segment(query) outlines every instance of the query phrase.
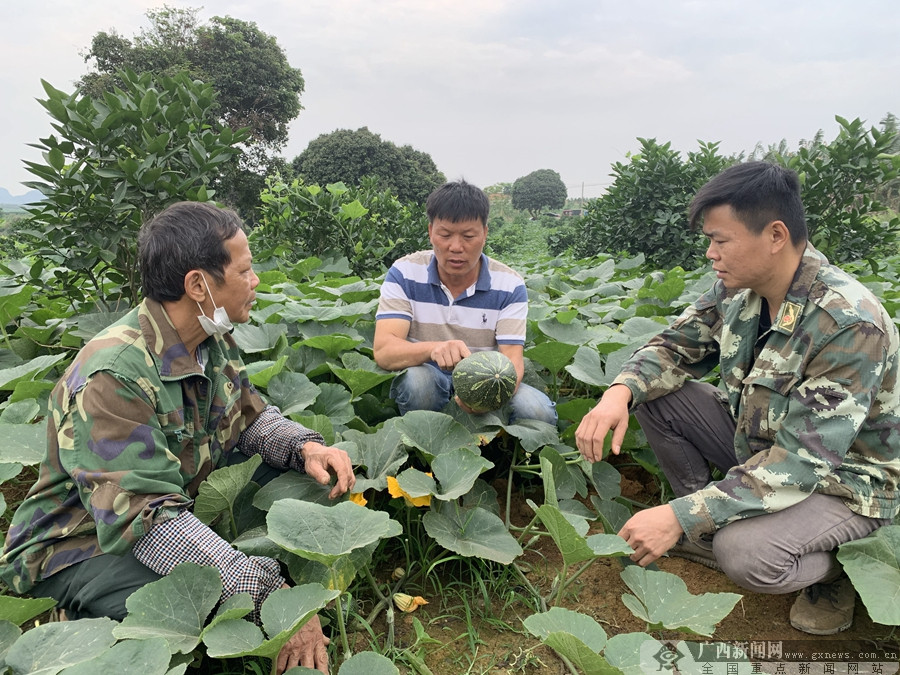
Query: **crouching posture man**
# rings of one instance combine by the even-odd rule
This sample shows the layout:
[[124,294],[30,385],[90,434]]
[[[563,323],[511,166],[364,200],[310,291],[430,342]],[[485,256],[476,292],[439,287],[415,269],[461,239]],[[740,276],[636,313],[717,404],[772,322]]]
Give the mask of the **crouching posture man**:
[[[14,516],[0,563],[0,578],[18,592],[55,598],[70,618],[105,616],[120,620],[126,615],[125,600],[132,592],[187,561],[218,568],[224,587],[222,599],[248,591],[255,602],[254,620],[268,594],[285,585],[276,560],[240,554],[190,512],[199,484],[216,468],[259,454],[264,462],[253,479],[262,482],[287,469],[305,472],[325,485],[335,473],[334,498],[353,487],[354,479],[349,457],[341,450],[324,446],[322,436],[283,417],[276,407],[267,406],[250,382],[231,332],[232,322],[247,322],[259,280],[252,268],[248,242],[236,213],[203,203],[186,202],[173,205],[142,227],[139,237],[139,260],[145,299],[133,311],[87,343],[52,391],[48,419],[48,449],[36,483]],[[326,640],[315,617],[284,647],[277,660],[278,672],[301,665],[327,672]]]
[[[793,172],[760,161],[729,167],[699,190],[690,207],[691,225],[701,220],[709,245],[706,253],[718,278],[713,288],[686,310],[672,325],[637,351],[575,433],[580,452],[590,462],[601,460],[604,438],[612,430],[612,452],[618,453],[633,410],[678,498],[634,515],[619,533],[635,551],[631,558],[645,567],[667,551],[722,570],[740,586],[763,594],[802,591],[791,609],[790,624],[802,631],[825,636],[851,626],[856,595],[834,555],[839,544],[862,538],[891,521],[900,507],[900,390],[898,386],[898,331],[879,301],[857,280],[832,265],[809,243],[797,176]],[[707,374],[718,365],[723,390],[691,380]],[[717,467],[725,477],[713,481],[710,466]]]
[[555,405],[544,392],[522,382],[524,371],[524,349],[527,312],[527,291],[521,276],[509,267],[483,254],[488,232],[489,199],[482,189],[463,181],[445,183],[429,195],[426,204],[429,237],[434,250],[416,252],[397,260],[389,270],[381,289],[373,345],[374,359],[384,370],[406,370],[392,382],[391,395],[403,415],[410,410],[441,410],[453,396],[452,372],[457,363],[477,350],[497,350],[511,360],[517,372],[517,389],[509,403],[511,419],[535,419],[555,425],[557,421]]

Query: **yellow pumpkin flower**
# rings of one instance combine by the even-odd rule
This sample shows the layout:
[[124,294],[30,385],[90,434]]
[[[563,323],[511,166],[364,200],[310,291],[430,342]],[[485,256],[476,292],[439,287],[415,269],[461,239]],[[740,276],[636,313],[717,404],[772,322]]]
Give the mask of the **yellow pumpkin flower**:
[[367,504],[367,500],[364,496],[364,493],[350,493],[349,501],[361,506],[365,506]]
[[407,612],[414,612],[419,606],[429,604],[423,597],[419,596],[414,597],[403,593],[396,593],[392,596],[396,606],[402,611]]
[[[421,506],[430,506],[431,500],[431,495],[427,495],[419,497],[412,497],[400,487],[396,477],[388,476],[387,479],[388,493],[394,498],[403,497],[407,505],[416,507]],[[431,472],[425,475],[432,476]]]

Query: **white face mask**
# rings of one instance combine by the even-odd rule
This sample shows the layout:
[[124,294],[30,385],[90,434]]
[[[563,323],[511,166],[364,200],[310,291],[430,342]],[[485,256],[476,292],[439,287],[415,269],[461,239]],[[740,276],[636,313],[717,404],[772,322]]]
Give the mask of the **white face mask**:
[[223,335],[229,332],[233,329],[233,325],[225,309],[216,305],[204,275],[200,272],[206,285],[207,292],[214,306],[213,318],[208,318],[199,302],[197,303],[202,314],[197,317],[201,326],[208,335]]

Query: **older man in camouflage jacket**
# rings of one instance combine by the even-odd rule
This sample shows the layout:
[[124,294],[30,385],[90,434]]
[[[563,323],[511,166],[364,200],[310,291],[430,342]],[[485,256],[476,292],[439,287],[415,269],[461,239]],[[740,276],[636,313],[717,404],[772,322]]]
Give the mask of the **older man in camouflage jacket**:
[[[71,617],[124,617],[126,596],[141,586],[170,572],[180,562],[216,566],[224,584],[222,599],[248,591],[255,601],[254,619],[267,595],[286,584],[274,559],[242,555],[201,522],[190,511],[200,483],[216,468],[259,453],[269,476],[287,468],[304,471],[325,485],[336,475],[332,498],[348,491],[355,481],[347,453],[324,445],[322,436],[283,417],[276,407],[267,406],[250,383],[238,349],[230,334],[232,322],[247,322],[259,280],[252,269],[248,240],[235,213],[207,204],[188,202],[172,205],[142,228],[138,244],[145,301],[122,319],[96,336],[82,349],[52,392],[48,420],[48,451],[38,479],[13,518],[0,564],[0,577],[17,592],[54,597]],[[287,644],[278,659],[279,672],[299,664],[327,671],[326,642],[317,619],[312,620]]]
[[[619,533],[635,551],[631,559],[646,566],[667,551],[719,569],[744,588],[767,593],[802,591],[791,610],[791,624],[799,630],[824,636],[850,627],[856,595],[833,554],[839,544],[864,537],[891,520],[900,508],[900,390],[898,386],[898,332],[888,313],[861,283],[832,265],[809,243],[797,177],[793,172],[760,161],[733,166],[702,187],[691,204],[691,225],[701,220],[717,282],[667,329],[637,351],[575,433],[579,450],[588,461],[600,461],[606,434],[612,430],[612,452],[619,454],[630,411],[634,411],[677,498],[632,516]],[[694,380],[710,373],[718,365],[722,389]],[[724,476],[714,481],[710,467],[717,467]]]

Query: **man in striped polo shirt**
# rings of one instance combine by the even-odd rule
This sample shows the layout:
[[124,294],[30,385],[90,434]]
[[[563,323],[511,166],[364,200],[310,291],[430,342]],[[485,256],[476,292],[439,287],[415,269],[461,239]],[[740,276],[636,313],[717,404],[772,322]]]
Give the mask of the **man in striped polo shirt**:
[[461,180],[444,184],[429,195],[426,204],[429,237],[434,250],[416,252],[397,260],[390,269],[382,286],[376,318],[374,357],[378,365],[387,370],[406,370],[392,383],[391,394],[403,415],[410,410],[441,410],[453,395],[452,370],[459,361],[476,351],[497,350],[510,358],[517,372],[517,390],[510,402],[510,419],[536,419],[555,425],[557,417],[553,402],[542,391],[523,383],[527,293],[522,277],[507,266],[483,254],[488,231],[489,199],[480,188]]

